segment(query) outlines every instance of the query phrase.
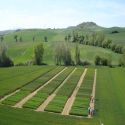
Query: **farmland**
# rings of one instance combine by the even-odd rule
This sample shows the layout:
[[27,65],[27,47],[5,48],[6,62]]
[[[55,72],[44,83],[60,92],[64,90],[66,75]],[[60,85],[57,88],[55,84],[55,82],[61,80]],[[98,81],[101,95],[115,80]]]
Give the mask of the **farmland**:
[[[16,89],[20,89],[20,94],[16,93],[15,96],[13,95],[1,102],[0,109],[0,117],[2,118],[0,121],[1,124],[10,125],[14,124],[14,122],[18,125],[23,124],[23,125],[31,123],[32,124],[36,123],[40,124],[41,122],[50,125],[52,121],[55,124],[74,124],[78,125],[85,124],[94,125],[99,124],[100,119],[104,124],[110,125],[125,124],[124,121],[125,110],[124,106],[125,104],[124,99],[124,80],[125,80],[124,76],[125,70],[122,68],[97,68],[97,81],[96,94],[95,105],[96,113],[93,119],[86,119],[87,113],[88,113],[87,109],[89,104],[89,97],[92,92],[93,81],[95,68],[88,68],[88,69],[81,85],[78,91],[74,102],[72,106],[70,111],[70,115],[82,116],[84,118],[79,118],[72,116],[64,116],[59,114],[61,114],[66,103],[68,99],[72,94],[76,87],[77,83],[85,69],[84,68],[76,67],[76,69],[73,67],[69,67],[65,69],[65,67],[48,67],[48,70],[41,70],[45,68],[44,66],[39,68],[40,72],[35,72],[37,76],[31,75],[28,84],[24,82],[19,86],[15,86],[15,88],[8,88],[8,86],[3,86],[9,91],[3,91],[2,87],[0,88],[2,92],[1,97],[16,90]],[[58,73],[63,70],[61,73],[40,90],[31,98],[24,104],[22,109],[15,108],[9,107],[15,105],[19,101],[24,98],[29,94],[38,89],[36,88],[44,85],[47,80],[51,79],[54,75]],[[54,93],[56,92],[54,97],[45,108],[45,112],[36,112],[35,110],[50,96]],[[0,70],[13,76],[12,71],[16,74],[21,73],[20,68],[14,67],[15,68],[0,69]],[[36,81],[36,79],[40,79],[42,81],[38,85],[38,81],[35,86],[31,86],[33,85],[32,81]],[[16,81],[18,81],[19,76],[14,78],[17,79],[13,82],[12,86],[16,85]],[[23,70],[28,72],[29,67],[22,67]],[[1,81],[7,76],[3,75],[2,74]],[[70,77],[63,84],[63,82],[69,75]],[[30,70],[36,68],[38,67],[30,67]],[[15,117],[19,120],[14,121]],[[48,112],[54,112],[58,114],[50,113]],[[49,118],[51,122],[48,121],[47,118]],[[37,122],[35,119],[37,116]],[[23,121],[25,118],[25,124]],[[47,76],[48,79],[44,78]],[[7,117],[7,121],[5,120]],[[113,103],[113,108],[112,106]]]
[[[77,83],[85,69],[81,67],[76,67],[76,69],[73,67],[67,67],[65,70],[65,67],[47,67],[45,66],[38,68],[37,73],[35,69],[32,73],[36,75],[27,81],[22,81],[22,83],[15,87],[15,84],[7,82],[6,85],[13,85],[14,87],[10,88],[5,85],[7,91],[3,91],[1,97],[10,93],[17,89],[20,89],[19,94],[18,92],[14,95],[13,95],[2,101],[2,103],[0,106],[0,118],[1,116],[0,124],[11,125],[15,123],[18,125],[23,124],[21,125],[30,124],[39,124],[43,123],[46,125],[64,124],[67,125],[74,124],[79,125],[83,124],[84,125],[98,125],[101,119],[104,124],[111,125],[125,124],[124,119],[125,111],[124,104],[125,106],[124,95],[124,91],[125,83],[124,85],[125,77],[124,79],[125,70],[122,68],[97,68],[97,81],[96,94],[95,105],[96,113],[93,119],[86,119],[87,114],[87,110],[89,103],[89,96],[91,96],[94,77],[95,68],[88,68],[88,69],[81,85],[78,91],[73,104],[70,111],[70,115],[82,116],[82,118],[78,118],[73,116],[66,116],[60,115],[62,112],[69,97],[71,96],[77,85]],[[31,98],[25,103],[21,109],[11,107],[31,93],[36,90],[41,86],[42,86],[49,80],[54,76],[60,72],[61,73],[40,90]],[[48,106],[45,107],[45,112],[38,112],[34,111],[52,94],[55,93],[55,97],[49,102]],[[9,73],[14,76],[11,72],[17,70],[19,74],[24,74],[20,72],[20,67],[13,67],[15,68],[0,69],[4,73]],[[8,77],[3,75],[0,82],[1,84]],[[23,70],[28,72],[28,67],[22,67]],[[30,67],[29,73],[33,69],[38,67]],[[63,82],[68,76],[68,79],[63,84]],[[18,77],[15,77],[16,81],[18,81]],[[58,114],[48,113],[54,112]],[[4,89],[0,88],[2,92],[2,90]],[[111,107],[113,103],[113,108]],[[16,118],[18,120],[13,120]],[[40,84],[38,81],[41,81]],[[35,85],[35,81],[37,81]],[[25,124],[24,122],[25,119]]]

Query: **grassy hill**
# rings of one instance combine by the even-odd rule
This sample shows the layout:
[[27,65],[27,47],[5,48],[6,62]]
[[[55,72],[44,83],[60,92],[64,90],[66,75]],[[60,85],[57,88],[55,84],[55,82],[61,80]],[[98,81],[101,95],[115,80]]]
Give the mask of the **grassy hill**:
[[[125,32],[125,28],[114,27],[112,28],[106,28],[99,26],[96,24],[92,22],[85,22],[87,23],[83,23],[76,26],[65,28],[67,29],[28,29],[18,30],[14,32],[9,33],[4,36],[4,41],[6,44],[8,48],[8,55],[13,59],[15,64],[22,63],[32,60],[33,56],[34,47],[39,43],[43,42],[44,44],[45,49],[44,62],[48,64],[54,64],[54,46],[57,42],[64,41],[65,36],[69,34],[72,34],[73,32],[74,31],[84,35],[84,34],[88,33],[97,32],[104,32],[107,38],[108,38],[112,39],[114,43],[122,44],[124,45],[125,44],[124,40]],[[120,56],[120,54],[117,54],[107,49],[103,49],[103,48],[89,46],[83,45],[79,45],[81,50],[81,55],[82,59],[88,60],[93,63],[95,56],[98,55],[105,57],[108,56],[112,57],[113,63],[113,64],[117,64],[119,60]],[[14,36],[17,35],[19,40],[20,36],[22,38],[22,42],[15,42]],[[74,47],[73,49],[74,44],[71,43],[70,45],[72,49],[72,55],[74,59]],[[48,39],[48,42],[44,43],[44,39],[45,35]],[[112,31],[117,31],[120,33],[116,33],[112,34]],[[35,37],[35,41],[33,41],[33,37]]]

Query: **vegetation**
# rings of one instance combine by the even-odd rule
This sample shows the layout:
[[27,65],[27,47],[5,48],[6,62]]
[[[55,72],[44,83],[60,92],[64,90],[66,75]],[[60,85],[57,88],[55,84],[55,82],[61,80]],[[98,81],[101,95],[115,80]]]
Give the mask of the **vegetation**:
[[88,69],[87,73],[79,90],[76,96],[75,102],[74,103],[71,109],[70,114],[74,115],[83,116],[88,116],[88,109],[90,101],[90,97],[92,93],[93,84],[94,78],[94,69],[92,68],[93,69]]
[[52,94],[61,84],[73,69],[74,68],[69,68],[67,69],[57,77],[53,80],[41,90],[33,97],[28,101],[27,101],[23,107],[35,109],[39,107],[38,106],[44,102],[50,94]]
[[55,59],[56,65],[60,65],[64,64],[65,66],[70,65],[72,65],[72,60],[71,51],[68,44],[64,43],[59,43],[56,45],[55,52]]
[[79,81],[79,79],[83,72],[83,69],[77,69],[72,75],[66,82],[64,86],[63,85],[58,93],[57,91],[57,96],[53,99],[45,109],[47,111],[53,112],[60,113],[62,112],[66,102],[71,95],[76,86],[78,81]]
[[101,56],[96,56],[95,59],[95,65],[99,65],[108,66],[112,66],[111,62],[111,60],[112,62],[111,57],[107,59],[108,58],[99,57]]
[[[38,124],[53,125],[57,124],[66,125],[74,125],[72,124],[78,125],[82,124],[84,125],[88,124],[89,125],[95,125],[100,124],[100,120],[102,121],[101,122],[107,125],[116,125],[121,124],[119,125],[125,124],[124,118],[125,114],[125,108],[124,93],[125,83],[124,85],[125,77],[124,78],[125,73],[124,68],[106,68],[102,67],[97,69],[97,77],[96,96],[95,103],[96,109],[96,113],[93,119],[80,118],[76,118],[68,116],[67,117],[56,114],[53,114],[45,112],[38,113],[27,109],[21,108],[23,109],[17,109],[4,105],[0,105],[0,124],[9,125],[14,125],[12,124],[21,125],[27,125]],[[37,66],[33,66],[31,67],[22,67],[4,68],[0,68],[0,82],[5,84],[0,84],[0,93],[4,93],[1,95],[4,95],[14,90],[14,87],[18,88],[18,87],[22,84],[26,84],[25,81],[30,79],[34,77],[39,77],[43,71],[43,65],[41,68]],[[84,105],[88,105],[89,100],[88,99],[91,92],[92,91],[87,88],[91,88],[93,79],[93,69],[89,68],[80,90],[79,91],[76,98],[74,105],[83,106],[83,100],[85,101]],[[67,100],[66,96],[61,94],[60,97],[58,94],[58,99],[56,103],[54,104],[58,104],[57,103],[61,104]],[[67,87],[71,85],[71,84],[67,82],[64,86],[68,85],[67,86],[63,94],[68,93],[69,88],[67,88]],[[58,105],[53,105],[50,109],[54,109],[55,111],[59,111],[60,109],[56,110],[57,106]],[[80,98],[86,98],[81,101],[78,97],[78,94]],[[70,81],[74,81],[74,75],[70,80]],[[78,110],[73,110],[78,113],[79,113],[79,109],[77,106]],[[32,70],[34,73],[34,75],[31,75]],[[3,88],[7,90],[3,92]],[[89,96],[85,96],[88,92]],[[48,68],[45,65],[45,69]],[[20,84],[19,86],[18,82],[22,83]],[[83,71],[82,67],[80,69]],[[80,112],[82,113],[80,114],[84,113],[86,112]],[[11,79],[14,79],[12,82]],[[16,84],[14,81],[17,81]],[[52,69],[55,67],[51,67]],[[24,72],[28,72],[24,74]],[[17,77],[20,76],[21,78]],[[43,97],[42,94],[41,97]],[[76,103],[77,100],[78,103]],[[25,75],[28,74],[27,76]],[[32,77],[27,77],[30,76]]]
[[34,51],[35,57],[34,56],[35,60],[35,64],[40,65],[44,64],[43,63],[43,58],[44,50],[42,42],[41,44],[37,45],[37,46]]
[[19,67],[15,67],[9,68],[2,69],[4,68],[0,68],[0,98],[4,96],[4,94],[6,94],[11,93],[11,92],[16,90],[16,89],[20,88],[25,85],[31,82],[32,80],[32,82],[37,78],[41,76],[45,73],[53,69],[54,67],[55,66],[50,66],[46,67],[46,66],[41,67],[37,66],[31,66],[23,67],[25,66],[21,67],[23,66]]
[[63,67],[59,67],[47,73],[36,79],[32,81],[28,84],[27,84],[22,87],[21,86],[21,90],[15,94],[9,97],[2,102],[4,104],[13,105],[20,101],[22,99],[30,93],[37,89],[38,88],[43,85],[56,74],[61,70],[63,69]]
[[7,56],[7,49],[5,45],[4,44],[0,44],[0,67],[9,67],[14,65],[13,61],[10,59],[11,58]]
[[107,39],[105,35],[103,34],[105,33],[99,33],[95,32],[91,34],[87,35],[89,34],[85,35],[85,37],[82,35],[77,34],[79,33],[74,33],[73,31],[72,42],[76,42],[80,44],[88,45],[100,47],[110,49],[115,52],[118,53],[122,54],[123,52],[123,46],[121,45],[112,43],[112,40],[111,39]]

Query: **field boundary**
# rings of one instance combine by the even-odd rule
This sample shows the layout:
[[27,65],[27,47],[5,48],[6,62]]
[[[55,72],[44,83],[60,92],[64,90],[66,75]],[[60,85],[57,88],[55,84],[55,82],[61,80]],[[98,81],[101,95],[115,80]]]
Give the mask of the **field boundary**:
[[53,99],[56,95],[56,94],[60,89],[66,82],[75,71],[77,68],[75,68],[66,78],[56,90],[43,102],[35,111],[44,111],[44,110],[47,106]]
[[54,76],[48,81],[43,85],[41,86],[37,89],[24,98],[13,106],[14,107],[18,108],[22,108],[23,105],[30,99],[37,94],[38,90],[39,91],[52,81],[54,79],[64,71],[68,68],[66,67],[59,72],[59,73]]
[[87,71],[87,68],[85,68],[85,69],[77,84],[77,85],[72,94],[67,101],[65,105],[61,114],[64,115],[69,115],[69,113],[73,104],[77,93],[83,81]]

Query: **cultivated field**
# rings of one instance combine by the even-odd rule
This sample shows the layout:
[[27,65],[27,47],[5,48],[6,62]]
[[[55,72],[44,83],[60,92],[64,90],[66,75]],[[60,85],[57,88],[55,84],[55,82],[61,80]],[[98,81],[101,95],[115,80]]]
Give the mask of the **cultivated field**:
[[[125,70],[121,68],[98,68],[68,67],[61,67],[49,66],[37,67],[31,66],[33,67],[16,67],[12,68],[0,69],[1,76],[0,79],[0,89],[1,95],[0,104],[1,102],[0,109],[0,124],[9,125],[14,125],[12,124],[21,125],[37,124],[52,125],[84,125],[96,125],[100,124],[100,121],[107,125],[119,125],[117,124],[124,125],[125,123],[124,118],[125,114],[125,110],[124,105],[125,104],[124,97],[124,93],[125,83],[124,85],[125,77],[124,79]],[[88,109],[90,102],[90,95],[92,94],[96,94],[95,99],[95,108],[96,110],[95,115],[92,119],[88,118]],[[16,81],[9,82],[13,76]],[[94,88],[97,91],[94,93]],[[24,79],[26,76],[28,79]],[[96,87],[94,84],[96,81]],[[28,76],[33,76],[29,78]],[[7,76],[4,74],[8,74]]]

